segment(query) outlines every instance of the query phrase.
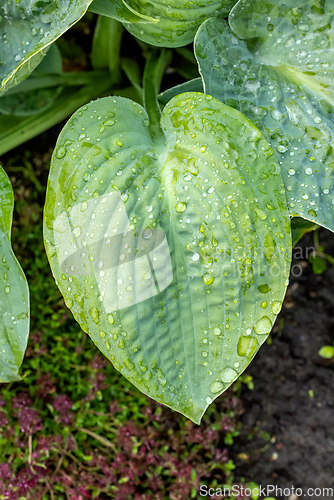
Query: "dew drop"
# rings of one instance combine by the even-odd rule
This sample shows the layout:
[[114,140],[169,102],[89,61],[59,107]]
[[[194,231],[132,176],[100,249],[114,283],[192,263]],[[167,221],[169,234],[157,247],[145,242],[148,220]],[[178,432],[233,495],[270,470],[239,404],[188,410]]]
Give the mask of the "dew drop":
[[153,233],[151,229],[150,228],[146,228],[143,232],[143,235],[142,235],[144,239],[149,239],[151,238]]
[[195,163],[195,161],[194,159],[190,161],[188,165],[188,171],[193,175],[197,176],[199,172],[199,170]]
[[164,387],[166,386],[167,381],[165,377],[162,377],[158,379],[161,386]]
[[68,308],[71,308],[73,305],[73,300],[70,298],[69,297],[66,301],[66,304]]
[[202,276],[202,279],[205,285],[210,285],[212,284],[214,280],[214,276],[210,275],[212,274],[207,273]]
[[95,323],[98,323],[99,321],[99,312],[97,308],[91,308],[89,311],[89,313],[92,319]]
[[114,120],[107,120],[103,122],[104,125],[108,127],[112,126],[116,123],[115,122]]
[[268,284],[261,284],[263,285],[259,285],[258,288],[259,291],[264,294],[268,293],[270,290],[270,286],[269,288]]
[[315,210],[314,209],[310,209],[308,212],[309,215],[315,217],[317,217],[317,214]]
[[219,336],[221,333],[221,331],[219,327],[214,327],[213,330],[214,335]]
[[210,389],[213,394],[217,394],[219,392],[223,389],[223,385],[219,382],[218,383],[217,381],[212,384],[211,383]]
[[255,322],[254,328],[253,326],[255,332],[260,335],[265,335],[271,332],[272,324],[270,320],[267,316],[263,316],[256,324]]
[[186,203],[182,202],[178,202],[175,207],[176,211],[179,213],[181,213],[185,211],[186,207]]
[[260,209],[256,207],[255,210],[256,213],[261,220],[266,220],[267,216],[264,211],[263,211]]
[[278,121],[282,120],[283,116],[283,115],[280,111],[275,109],[275,110],[272,111],[272,116],[274,119],[274,120]]
[[283,153],[287,151],[287,147],[283,145],[278,145],[277,148],[278,152]]
[[78,226],[76,227],[75,227],[73,231],[73,235],[76,237],[79,237],[81,234],[81,228],[82,227]]
[[88,205],[87,201],[83,201],[81,204],[80,209],[81,211],[85,211],[87,209]]
[[282,304],[281,306],[281,303],[279,301],[275,301],[272,303],[272,307],[273,313],[277,315],[280,312]]
[[66,150],[64,146],[60,146],[56,151],[55,154],[56,158],[61,159],[66,155]]
[[225,383],[230,383],[237,378],[237,373],[231,368],[226,368],[220,372],[220,376],[221,380]]

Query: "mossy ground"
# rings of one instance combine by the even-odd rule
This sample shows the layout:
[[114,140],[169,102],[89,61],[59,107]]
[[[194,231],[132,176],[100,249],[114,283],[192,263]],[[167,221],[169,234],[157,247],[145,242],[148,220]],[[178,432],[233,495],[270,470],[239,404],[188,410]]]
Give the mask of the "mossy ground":
[[86,498],[135,500],[197,498],[200,485],[217,486],[233,484],[233,463],[229,456],[229,449],[239,432],[242,406],[238,397],[242,382],[250,382],[246,375],[215,403],[210,406],[200,426],[144,396],[113,368],[75,321],[66,306],[52,276],[43,245],[42,221],[46,182],[52,149],[48,147],[51,135],[45,135],[3,157],[2,163],[12,182],[15,194],[15,207],[12,240],[13,248],[28,280],[31,299],[31,330],[27,352],[21,369],[22,381],[2,386],[0,404],[0,497],[10,500],[21,499],[82,500]]

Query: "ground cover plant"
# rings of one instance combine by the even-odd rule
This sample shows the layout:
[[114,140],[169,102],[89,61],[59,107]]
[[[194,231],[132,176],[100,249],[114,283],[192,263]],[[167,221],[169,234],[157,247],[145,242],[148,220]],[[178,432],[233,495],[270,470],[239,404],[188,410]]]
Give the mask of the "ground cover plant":
[[2,386],[0,405],[0,498],[11,500],[67,499],[82,500],[86,498],[141,499],[177,499],[194,497],[200,483],[209,486],[239,484],[234,481],[234,464],[227,450],[241,427],[238,418],[242,411],[238,395],[241,384],[234,387],[218,405],[213,404],[200,429],[184,417],[174,419],[171,411],[145,397],[114,369],[110,363],[98,352],[88,336],[81,330],[66,307],[50,273],[42,239],[42,215],[47,169],[50,159],[50,148],[35,142],[35,147],[25,153],[24,146],[18,153],[4,157],[4,163],[15,191],[16,208],[13,229],[13,246],[25,272],[32,295],[39,295],[42,300],[31,303],[31,332],[28,347],[21,371],[22,381]]
[[[54,279],[74,317],[108,360],[142,392],[199,423],[208,406],[240,376],[269,334],[282,305],[288,283],[292,245],[302,233],[319,224],[333,231],[333,150],[332,82],[333,8],[329,0],[274,1],[202,2],[162,4],[96,0],[89,2],[51,3],[6,2],[2,8],[1,31],[2,38],[0,147],[3,153],[75,112],[60,133],[52,158],[44,211],[44,242]],[[0,360],[2,381],[16,381],[28,336],[28,294],[23,292],[22,273],[10,247],[10,230],[13,205],[10,184],[3,171],[1,204],[2,222],[2,325],[3,355]],[[62,72],[59,51],[69,51],[65,41],[50,45],[86,13],[87,8],[99,15],[92,43],[92,72]],[[172,66],[187,82],[158,94],[165,69]],[[145,57],[144,69],[135,58],[122,57],[122,23],[134,37],[127,36],[128,45]],[[183,47],[194,38],[194,54]],[[195,56],[201,78],[196,78]]]

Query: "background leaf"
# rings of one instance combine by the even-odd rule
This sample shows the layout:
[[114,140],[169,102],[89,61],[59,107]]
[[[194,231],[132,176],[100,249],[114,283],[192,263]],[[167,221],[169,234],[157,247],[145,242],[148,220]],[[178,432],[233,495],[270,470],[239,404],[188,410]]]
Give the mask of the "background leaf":
[[30,80],[47,76],[53,74],[61,74],[62,70],[62,58],[56,44],[52,44],[45,57],[39,65],[28,78],[28,79],[8,91],[0,97],[0,113],[17,116],[27,116],[39,113],[52,105],[62,91],[63,86],[49,87],[25,91],[25,88],[29,89]]
[[[334,231],[334,198],[333,179],[334,155],[332,146],[334,137],[333,80],[333,40],[334,12],[330,2],[324,2],[324,9],[318,9],[318,3],[310,0],[301,2],[276,2],[252,2],[252,6],[247,2],[240,1],[232,11],[230,16],[231,30],[225,20],[211,18],[202,25],[196,37],[195,48],[206,92],[239,110],[258,126],[272,147],[281,166],[283,179],[286,188],[290,215],[302,217]],[[247,38],[254,33],[258,29],[256,38]],[[236,32],[247,40],[236,37]]]
[[[112,82],[107,72],[98,75],[93,72],[84,79],[95,82],[81,87],[70,87],[64,90],[52,106],[40,113],[26,117],[20,117],[8,115],[0,115],[0,155],[11,150],[15,147],[36,136],[68,117],[77,108],[93,98],[94,98],[111,90]],[[135,93],[128,88],[113,91],[132,96]]]
[[137,10],[131,6],[132,1],[126,2],[123,0],[94,0],[89,9],[90,11],[103,16],[107,16],[115,19],[123,23],[154,23],[158,22],[158,20],[145,14],[145,13],[140,12],[141,8],[140,6]]
[[115,20],[104,16],[98,16],[93,39],[91,59],[93,68],[96,69],[101,69],[108,68],[113,82],[115,84],[121,82],[120,61],[120,51],[123,29],[122,24]]
[[201,78],[196,78],[175,86],[159,94],[158,98],[159,102],[165,106],[172,98],[182,93],[187,92],[203,92],[203,83]]
[[44,56],[49,45],[74,24],[83,16],[92,0],[60,0],[56,2],[50,1],[22,0],[18,2],[14,0],[8,0],[0,5],[0,94],[27,78],[40,62]]
[[292,242],[292,246],[294,247],[297,243],[306,233],[311,232],[317,229],[319,226],[309,221],[299,217],[293,217],[291,220]]
[[29,331],[29,292],[27,282],[23,272],[12,250],[10,242],[10,236],[14,203],[13,191],[9,179],[0,165],[0,277],[1,281],[0,294],[0,343],[1,347],[0,362],[0,382],[8,382],[21,379],[18,374],[18,370],[22,362],[27,343]]
[[169,0],[162,2],[158,0],[138,2],[138,0],[129,0],[126,2],[123,0],[94,0],[90,8],[91,11],[103,15],[112,17],[124,23],[125,28],[132,34],[141,40],[154,46],[169,47],[180,47],[192,42],[197,29],[204,20],[213,15],[221,14],[226,15],[234,4],[236,0],[195,0],[191,2],[184,2],[184,0]]
[[[198,93],[185,93],[171,100],[164,109],[161,120],[164,137],[152,141],[147,114],[143,108],[130,100],[110,97],[92,102],[75,113],[61,133],[52,160],[45,207],[44,228],[45,245],[53,274],[68,306],[81,326],[115,367],[143,392],[198,422],[208,405],[231,384],[245,368],[265,340],[280,309],[285,292],[291,259],[291,233],[283,185],[272,151],[258,130],[240,113],[212,98]],[[136,243],[130,238],[137,238],[137,259],[127,256]],[[139,246],[145,241],[147,245],[144,255]],[[151,250],[159,243],[160,252]]]

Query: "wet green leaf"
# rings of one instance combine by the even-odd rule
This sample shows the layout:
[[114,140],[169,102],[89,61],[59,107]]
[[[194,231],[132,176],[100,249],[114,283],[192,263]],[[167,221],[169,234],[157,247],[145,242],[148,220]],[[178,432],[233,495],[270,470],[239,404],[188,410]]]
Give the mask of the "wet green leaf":
[[172,99],[164,109],[161,119],[163,137],[152,139],[147,114],[141,106],[127,99],[109,97],[95,101],[77,111],[64,128],[58,140],[52,160],[45,207],[44,232],[45,245],[53,274],[67,304],[82,327],[119,371],[144,393],[198,422],[209,404],[233,382],[249,363],[269,333],[285,294],[291,259],[291,233],[282,180],[272,151],[257,128],[237,111],[202,93],[186,93]]
[[306,233],[311,232],[315,230],[320,227],[315,224],[314,223],[299,217],[293,217],[291,220],[292,242],[292,246],[294,247],[297,243]]
[[11,184],[4,170],[0,167],[0,279],[1,283],[0,292],[0,344],[1,348],[0,357],[0,382],[7,382],[19,380],[18,370],[21,365],[27,344],[29,329],[29,294],[27,282],[23,272],[15,256],[11,247],[10,238],[14,200],[13,192]]
[[83,16],[92,0],[60,0],[56,2],[48,0],[44,1],[30,0],[8,0],[0,4],[0,94],[27,78],[42,60],[49,45],[74,24]]
[[195,0],[191,1],[179,0],[169,0],[162,2],[159,0],[148,1],[126,0],[94,0],[90,8],[90,10],[101,15],[112,17],[122,22],[128,31],[141,40],[154,46],[171,47],[180,47],[192,42],[197,29],[203,21],[211,16],[219,14],[226,15],[235,3],[235,0]]
[[25,91],[25,84],[30,84],[30,80],[34,80],[45,77],[51,74],[61,74],[62,70],[62,60],[59,50],[55,44],[52,44],[44,59],[28,78],[19,86],[14,87],[12,90],[17,90],[22,89],[21,92],[6,92],[5,95],[0,96],[0,113],[8,115],[21,116],[30,116],[41,112],[51,106],[60,94],[63,88],[62,86],[52,87],[48,87]]
[[156,23],[159,21],[143,12],[141,6],[138,6],[139,9],[132,7],[133,1],[126,2],[125,0],[94,0],[90,6],[89,10],[97,14],[104,16],[110,17],[119,21],[123,23]]
[[[109,91],[112,84],[108,74],[100,74],[98,80],[92,71],[94,78],[94,83],[81,87],[72,87],[65,89],[54,103],[47,109],[38,114],[25,117],[19,117],[8,115],[0,115],[0,155],[8,151],[47,130],[56,124],[65,119],[76,109],[91,99]],[[132,97],[131,87],[118,90],[114,89],[115,92],[124,92],[120,95],[129,95]]]
[[302,2],[265,0],[249,1],[240,0],[232,10],[229,18],[230,28],[225,20],[212,19],[205,22],[197,33],[195,48],[206,92],[239,110],[257,125],[273,148],[277,159],[281,166],[283,179],[287,192],[289,211],[292,216],[300,216],[334,231],[334,196],[333,179],[334,157],[333,145],[334,135],[334,99],[333,95],[334,61],[333,55],[334,43],[334,6],[329,0],[320,3],[313,0],[307,0]]

